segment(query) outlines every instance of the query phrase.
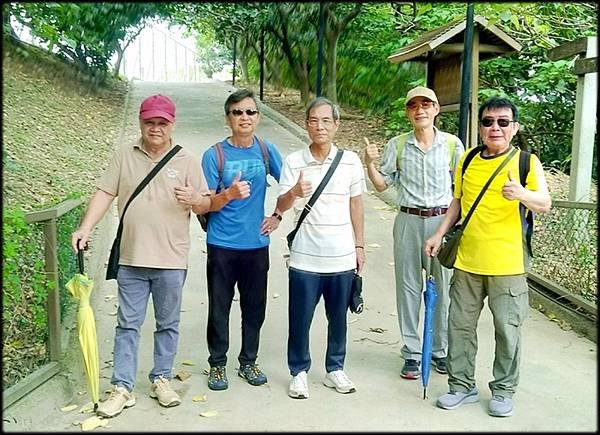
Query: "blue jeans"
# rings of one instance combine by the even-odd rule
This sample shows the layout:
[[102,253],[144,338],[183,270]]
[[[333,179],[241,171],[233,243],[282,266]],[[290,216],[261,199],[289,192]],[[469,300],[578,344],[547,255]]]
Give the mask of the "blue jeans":
[[111,384],[124,386],[130,391],[134,388],[138,362],[138,353],[140,330],[145,318],[150,294],[152,294],[156,327],[154,334],[154,366],[149,374],[150,383],[160,376],[170,379],[178,342],[182,290],[187,272],[183,269],[161,269],[126,266],[120,266],[117,277],[118,289],[118,306],[113,358],[114,364]]
[[354,270],[335,273],[315,273],[289,268],[289,303],[288,307],[289,323],[288,348],[287,352],[288,366],[292,377],[303,371],[309,371],[311,364],[309,344],[310,327],[316,306],[322,295],[324,300],[326,314],[328,321],[328,331],[325,367],[327,372],[343,369],[346,352],[347,316]]

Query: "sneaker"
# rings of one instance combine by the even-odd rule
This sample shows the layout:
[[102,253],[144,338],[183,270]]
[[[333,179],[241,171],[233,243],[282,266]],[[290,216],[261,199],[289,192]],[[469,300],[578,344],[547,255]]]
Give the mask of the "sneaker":
[[511,416],[513,412],[512,399],[507,397],[503,397],[498,395],[493,395],[489,403],[488,413],[492,416],[499,417],[504,417]]
[[419,379],[421,373],[419,368],[420,364],[419,361],[412,359],[406,359],[400,375],[406,379]]
[[154,380],[151,386],[150,397],[156,398],[161,405],[167,407],[177,406],[182,402],[178,394],[171,388],[169,380],[161,376]]
[[308,388],[307,373],[305,370],[292,377],[289,386],[288,395],[293,398],[302,399],[307,399],[309,396]]
[[228,381],[226,373],[226,369],[225,366],[216,366],[210,368],[208,380],[208,385],[209,389],[218,391],[219,390],[226,390],[228,387]]
[[447,362],[446,357],[443,357],[439,358],[433,358],[432,361],[433,366],[434,364],[435,370],[439,373],[444,374],[448,374],[447,367]]
[[348,377],[343,370],[340,369],[327,373],[325,378],[323,382],[326,387],[335,388],[336,391],[343,394],[352,393],[356,391],[356,388],[354,384]]
[[267,383],[267,378],[265,374],[260,370],[256,364],[247,364],[239,367],[238,371],[238,375],[243,378],[247,380],[250,385],[257,386]]
[[444,409],[452,410],[457,408],[463,404],[468,403],[474,403],[479,400],[477,388],[473,388],[472,390],[466,393],[462,392],[453,392],[451,391],[439,397],[436,403],[437,406]]
[[113,387],[108,398],[104,401],[99,403],[96,412],[98,416],[107,417],[113,417],[121,413],[124,408],[135,406],[135,397],[133,392],[129,392],[126,388],[120,385],[113,385]]

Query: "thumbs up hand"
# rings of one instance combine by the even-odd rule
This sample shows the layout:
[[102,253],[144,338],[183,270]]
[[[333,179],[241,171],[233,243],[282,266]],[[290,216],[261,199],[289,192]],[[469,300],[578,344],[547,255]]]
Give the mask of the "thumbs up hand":
[[510,200],[520,200],[525,190],[525,188],[521,185],[519,181],[515,181],[512,174],[510,169],[507,174],[508,181],[505,182],[502,189],[502,194],[505,199]]
[[297,197],[303,197],[301,198],[307,197],[311,195],[313,190],[311,181],[305,181],[304,178],[303,172],[301,169],[297,183],[291,189],[293,194]]
[[364,148],[364,153],[365,165],[369,165],[375,162],[379,159],[379,152],[378,147],[374,144],[370,144],[368,138],[364,137],[364,141],[366,145],[365,150]]
[[250,184],[247,180],[241,181],[241,170],[236,175],[231,184],[226,190],[227,194],[227,198],[230,200],[235,199],[244,199],[250,197]]
[[199,203],[202,199],[203,195],[194,188],[189,179],[189,175],[186,175],[185,180],[185,184],[182,186],[175,186],[174,191],[177,201],[182,204],[193,206]]

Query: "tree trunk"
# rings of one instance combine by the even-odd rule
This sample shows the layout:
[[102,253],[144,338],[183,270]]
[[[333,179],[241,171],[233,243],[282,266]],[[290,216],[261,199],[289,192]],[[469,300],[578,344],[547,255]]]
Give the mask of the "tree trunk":
[[113,77],[118,79],[120,67],[124,54],[124,49],[117,45],[117,46],[115,50],[117,54],[117,58],[114,66],[113,73]]
[[337,77],[337,50],[338,36],[332,37],[333,38],[328,37],[327,40],[326,67],[325,94],[333,103],[337,104],[337,87],[336,83]]

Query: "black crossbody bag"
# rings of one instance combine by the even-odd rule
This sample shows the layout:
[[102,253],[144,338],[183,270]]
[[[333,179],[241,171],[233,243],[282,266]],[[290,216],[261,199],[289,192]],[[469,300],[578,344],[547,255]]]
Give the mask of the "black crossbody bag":
[[136,188],[125,205],[120,220],[116,236],[112,246],[108,262],[106,274],[106,280],[116,279],[119,267],[120,247],[121,238],[123,230],[123,219],[128,208],[132,201],[165,165],[182,147],[180,145],[176,145],[161,160],[147,175]]

